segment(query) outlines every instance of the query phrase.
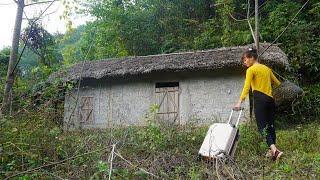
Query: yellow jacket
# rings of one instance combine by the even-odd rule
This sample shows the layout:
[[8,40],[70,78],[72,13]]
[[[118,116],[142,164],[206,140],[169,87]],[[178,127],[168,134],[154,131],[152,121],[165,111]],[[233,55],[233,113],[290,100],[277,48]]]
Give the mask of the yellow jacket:
[[273,98],[272,93],[272,85],[276,86],[280,85],[280,81],[275,77],[271,69],[265,65],[261,64],[254,64],[246,70],[246,77],[242,93],[241,92],[240,100],[243,101],[249,93],[250,87],[251,85],[252,91],[256,90],[261,92]]

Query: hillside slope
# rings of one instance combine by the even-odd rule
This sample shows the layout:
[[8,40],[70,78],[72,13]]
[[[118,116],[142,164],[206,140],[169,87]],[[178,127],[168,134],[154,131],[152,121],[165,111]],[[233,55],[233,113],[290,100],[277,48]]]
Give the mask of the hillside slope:
[[320,179],[320,126],[317,122],[303,125],[293,125],[289,127],[282,127],[278,129],[278,146],[286,153],[278,163],[273,162],[264,156],[266,152],[266,146],[260,135],[256,133],[255,126],[250,124],[241,126],[241,138],[236,153],[235,161],[224,166],[208,164],[197,160],[197,152],[207,131],[207,127],[198,127],[191,125],[179,127],[159,125],[149,119],[149,126],[142,128],[136,128],[132,127],[120,129],[94,130],[86,130],[70,132],[63,132],[59,126],[37,115],[30,114],[19,119],[2,119],[0,136],[1,150],[1,178],[13,176],[25,179],[43,178],[64,179],[103,179],[108,178],[109,174],[112,145],[116,143],[112,163],[112,179],[119,179],[127,178],[132,179],[146,179],[158,177],[162,179],[214,179],[227,177],[231,178],[286,179],[300,179],[304,178],[311,179]]

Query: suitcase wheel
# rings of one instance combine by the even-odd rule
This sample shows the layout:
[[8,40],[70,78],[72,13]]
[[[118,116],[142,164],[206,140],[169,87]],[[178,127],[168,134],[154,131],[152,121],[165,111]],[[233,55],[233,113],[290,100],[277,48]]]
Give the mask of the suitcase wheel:
[[201,161],[202,159],[201,153],[200,155],[199,153],[196,159],[197,161]]

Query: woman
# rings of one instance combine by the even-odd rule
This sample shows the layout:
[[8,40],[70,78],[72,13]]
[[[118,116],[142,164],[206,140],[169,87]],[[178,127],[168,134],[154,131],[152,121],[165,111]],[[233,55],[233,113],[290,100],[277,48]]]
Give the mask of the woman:
[[261,64],[257,61],[257,49],[250,48],[243,53],[242,60],[244,64],[248,68],[246,71],[246,77],[244,86],[240,98],[239,102],[233,107],[238,110],[247,96],[251,87],[253,92],[254,104],[254,110],[257,126],[260,133],[266,137],[266,141],[271,151],[273,160],[278,160],[283,153],[277,149],[276,144],[276,135],[274,126],[275,112],[275,105],[274,100],[272,96],[272,85],[276,86],[280,85],[280,81],[275,77],[271,69],[265,65]]

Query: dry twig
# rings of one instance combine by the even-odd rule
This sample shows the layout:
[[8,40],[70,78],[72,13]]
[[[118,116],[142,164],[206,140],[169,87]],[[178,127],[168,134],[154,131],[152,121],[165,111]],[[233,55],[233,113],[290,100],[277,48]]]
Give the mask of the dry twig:
[[[131,166],[135,168],[137,167],[135,166],[134,166],[131,162],[127,160],[118,152],[119,153],[115,152],[113,153],[116,155],[126,162]],[[140,168],[138,167],[139,170],[143,171],[143,172],[152,176],[158,179],[161,178],[157,176],[152,173],[145,170],[146,169]]]
[[105,148],[101,149],[85,153],[78,155],[68,158],[65,159],[60,161],[49,163],[35,168],[20,172],[12,175],[5,178],[4,180],[7,180],[20,175],[28,173],[39,170],[43,168],[44,168],[60,164],[70,160],[74,159],[90,154],[101,151],[105,150],[108,148]]
[[116,144],[113,144],[112,146],[111,157],[110,162],[109,177],[108,179],[111,180],[112,168],[113,163],[112,165],[113,162],[114,154]]

